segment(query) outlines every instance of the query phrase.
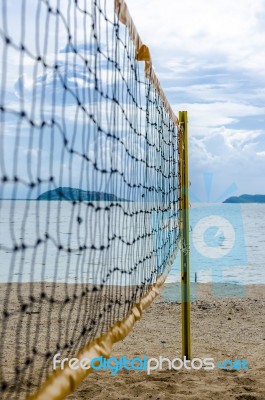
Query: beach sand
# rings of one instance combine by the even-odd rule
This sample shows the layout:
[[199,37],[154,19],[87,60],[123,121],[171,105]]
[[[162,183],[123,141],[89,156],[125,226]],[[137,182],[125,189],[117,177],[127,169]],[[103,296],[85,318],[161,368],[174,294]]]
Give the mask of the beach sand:
[[[223,399],[248,400],[265,400],[265,287],[261,285],[248,286],[242,298],[213,297],[210,284],[198,284],[197,300],[192,305],[192,357],[212,357],[216,361],[244,359],[249,363],[249,371],[226,371],[216,368],[211,371],[164,370],[151,372],[149,376],[143,371],[121,371],[113,376],[107,371],[93,372],[69,398],[74,400],[89,399],[157,399],[183,399],[196,400],[200,399],[219,400]],[[117,358],[126,355],[128,359],[145,355],[149,357],[167,357],[171,359],[181,356],[181,323],[180,304],[175,302],[164,302],[163,295],[158,297],[135,327],[131,334],[122,342],[115,345],[112,356]]]
[[[181,399],[206,399],[265,400],[265,286],[259,285],[246,286],[244,294],[238,293],[238,297],[216,297],[212,292],[212,286],[208,284],[193,284],[193,289],[197,289],[197,297],[192,303],[191,311],[192,319],[192,357],[204,358],[209,357],[214,358],[215,363],[229,359],[243,359],[249,362],[249,371],[226,371],[216,368],[211,371],[188,371],[184,369],[178,371],[165,369],[160,371],[154,371],[149,375],[144,371],[120,371],[115,375],[111,375],[109,371],[100,371],[91,373],[69,398],[74,400],[97,399]],[[129,359],[136,357],[167,357],[171,359],[181,356],[181,306],[179,300],[173,296],[179,292],[179,285],[166,285],[162,293],[143,315],[127,338],[114,346],[112,356],[118,358],[125,355]],[[21,333],[17,345],[15,320],[10,322],[5,339],[5,360],[1,359],[8,376],[13,370],[7,360],[19,350],[21,354],[28,348],[25,344],[33,339],[38,323],[39,341],[43,342],[43,351],[47,341],[47,325],[48,311],[45,307],[38,321],[38,311],[34,310],[26,315],[30,317],[31,325],[25,332],[25,336]],[[55,304],[49,322],[49,342],[54,346],[58,337],[57,327],[59,306]],[[33,389],[39,372],[43,366],[43,360],[36,357],[32,379]],[[69,310],[65,309],[60,314],[61,322],[60,326],[62,335]],[[10,308],[16,309],[17,300],[15,292],[10,294]],[[56,290],[59,298],[64,296],[65,286],[61,284]],[[28,284],[21,284],[21,295],[28,293]],[[225,295],[230,285],[216,288]],[[34,289],[37,294],[41,285],[36,283]],[[45,283],[45,292],[48,293],[49,285]],[[15,398],[5,393],[8,399]],[[72,315],[75,320],[75,312],[73,308]],[[21,383],[20,390],[26,390]],[[2,294],[5,285],[1,284]]]

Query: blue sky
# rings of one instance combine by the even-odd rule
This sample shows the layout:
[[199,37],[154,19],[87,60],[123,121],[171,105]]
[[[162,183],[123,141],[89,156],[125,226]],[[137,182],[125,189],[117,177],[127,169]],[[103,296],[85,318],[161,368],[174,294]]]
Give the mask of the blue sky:
[[[187,110],[189,114],[189,134],[191,190],[199,200],[216,201],[232,184],[233,194],[252,193],[264,193],[265,145],[265,6],[264,0],[243,0],[239,2],[226,0],[187,0],[183,1],[169,0],[127,0],[128,7],[143,41],[150,47],[154,67],[174,111]],[[20,91],[23,90],[24,108],[30,110],[34,88],[37,98],[35,109],[39,112],[41,105],[38,99],[44,78],[47,92],[45,103],[46,117],[51,111],[51,103],[48,94],[52,92],[55,80],[52,74],[45,75],[39,66],[37,79],[32,80],[34,63],[25,54],[23,71],[20,67],[19,53],[10,49],[8,53],[6,83],[6,100],[11,108],[18,109],[21,105]],[[45,50],[46,8],[45,1],[19,0],[15,3],[8,2],[8,31],[14,42],[18,44],[21,37],[21,4],[26,4],[25,14],[26,26],[24,42],[35,55],[37,44],[42,54]],[[56,35],[55,19],[51,18],[45,59],[51,63],[55,60],[63,66],[66,60],[77,69],[74,77],[69,69],[67,75],[68,85],[85,89],[86,94],[82,101],[88,104],[91,82],[84,75],[84,65],[75,61],[75,55],[65,47],[67,43],[67,31],[62,24]],[[38,134],[34,137],[29,150],[28,126],[22,122],[20,147],[18,160],[20,171],[34,177],[40,160],[42,166],[48,165],[50,141],[47,134],[41,155],[38,146]],[[83,14],[74,15],[74,1],[69,11],[67,0],[61,0],[60,5],[69,24],[79,50],[88,52],[84,42],[85,37],[89,38],[89,18],[85,35]],[[15,135],[18,119],[11,117],[5,127],[5,146],[9,146],[5,154],[6,164],[12,174],[9,154],[14,154]],[[73,121],[77,112],[70,95],[66,100],[66,113],[67,128],[73,136]],[[111,152],[116,150],[112,143],[101,137],[101,164],[107,163]],[[90,154],[92,161],[99,146],[98,135],[94,132],[91,138]],[[67,171],[70,158],[66,157],[62,164],[58,158],[54,160],[54,169]],[[73,181],[77,183],[80,160],[74,159]],[[205,193],[205,181],[209,183],[212,175],[212,193]],[[103,65],[101,78],[104,83],[107,78],[107,67]],[[124,156],[116,149],[119,154],[116,159],[117,164],[124,162]],[[27,171],[26,158],[30,153],[31,171]],[[134,150],[141,154],[144,146],[134,144]],[[37,22],[37,4],[42,4]],[[57,109],[57,119],[63,124],[60,115],[61,111]],[[53,8],[58,3],[54,0],[48,2]],[[57,92],[57,101],[61,101],[61,94]],[[108,0],[107,4],[111,11],[112,2]],[[34,40],[38,29],[38,43]],[[101,46],[105,46],[103,33]],[[0,51],[2,55],[2,43],[0,39]],[[76,140],[75,145],[77,149],[80,144]],[[125,141],[134,140],[128,136]],[[84,119],[79,115],[81,124]],[[38,174],[44,173],[39,169]]]
[[221,0],[187,0],[183,1],[169,0],[127,0],[128,7],[142,39],[150,48],[155,69],[168,98],[175,112],[179,110],[187,110],[189,114],[190,156],[190,177],[192,191],[203,200],[206,195],[204,187],[205,174],[213,174],[211,200],[215,200],[233,183],[237,185],[236,195],[244,193],[265,193],[265,11],[265,2],[261,0],[243,0],[239,1]]

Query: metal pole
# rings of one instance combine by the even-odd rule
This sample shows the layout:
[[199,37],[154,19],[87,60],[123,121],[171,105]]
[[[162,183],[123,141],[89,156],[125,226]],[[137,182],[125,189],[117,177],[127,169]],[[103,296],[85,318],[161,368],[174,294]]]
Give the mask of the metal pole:
[[191,329],[190,306],[190,271],[189,248],[189,195],[188,191],[189,187],[188,166],[188,118],[186,110],[179,112],[179,121],[180,127],[179,131],[180,139],[179,143],[180,147],[180,197],[181,219],[181,226],[180,224],[181,234],[181,295],[182,301],[181,305],[182,323],[182,357],[186,356],[186,359],[191,359]]

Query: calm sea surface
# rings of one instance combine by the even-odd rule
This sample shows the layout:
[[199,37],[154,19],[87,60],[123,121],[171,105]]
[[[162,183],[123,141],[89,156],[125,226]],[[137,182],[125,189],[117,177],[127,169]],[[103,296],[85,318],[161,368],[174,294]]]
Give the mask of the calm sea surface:
[[[191,281],[195,281],[195,274],[196,272],[198,282],[221,282],[241,284],[265,284],[265,204],[197,204],[192,207],[190,211],[190,252],[191,274]],[[173,282],[179,275],[180,256],[178,256],[171,270],[168,280]]]
[[[141,216],[125,217],[118,208],[111,211],[102,211],[95,212],[95,208],[89,208],[84,204],[72,206],[70,202],[16,201],[1,200],[0,205],[0,282],[46,281],[92,283],[100,282],[105,272],[115,266],[121,269],[131,268],[137,258],[151,253],[155,242],[152,238],[147,238],[134,244],[130,247],[114,241],[107,251],[93,250],[79,251],[83,245],[107,246],[109,237],[113,235],[121,236],[127,241],[132,242],[134,238],[152,230],[152,218],[141,220]],[[198,282],[227,282],[244,284],[253,283],[265,283],[265,204],[250,204],[242,205],[226,204],[210,205],[203,204],[192,206],[190,213],[190,242],[191,278],[193,282],[196,273]],[[129,276],[118,272],[112,273],[107,283],[135,284],[140,282],[143,275],[149,273],[139,268]],[[180,260],[177,256],[167,281],[178,281],[180,272]],[[26,250],[13,252],[14,243],[20,246],[22,242],[26,245]],[[122,203],[130,211],[137,209],[137,203]],[[50,237],[45,246],[44,240],[46,233]],[[155,269],[157,261],[155,256],[152,261]],[[108,206],[106,202],[99,205],[104,208]],[[58,243],[64,249],[58,252]],[[44,242],[35,246],[38,239]],[[71,247],[71,253],[66,252]]]

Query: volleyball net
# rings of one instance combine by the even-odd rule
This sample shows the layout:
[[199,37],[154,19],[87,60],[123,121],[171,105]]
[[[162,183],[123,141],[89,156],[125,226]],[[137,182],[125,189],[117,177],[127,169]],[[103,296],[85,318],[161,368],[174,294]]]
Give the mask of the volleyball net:
[[1,305],[0,378],[2,399],[21,399],[33,395],[42,387],[47,398],[52,399],[55,387],[62,397],[68,394],[84,376],[77,373],[74,377],[53,374],[53,356],[59,352],[62,358],[83,354],[108,356],[112,344],[126,335],[158,292],[176,255],[180,236],[178,226],[180,197],[178,120],[171,108],[155,74],[148,47],[142,43],[124,1],[93,1],[19,0],[15,2],[1,0],[0,41],[1,69],[0,118],[0,286]]

